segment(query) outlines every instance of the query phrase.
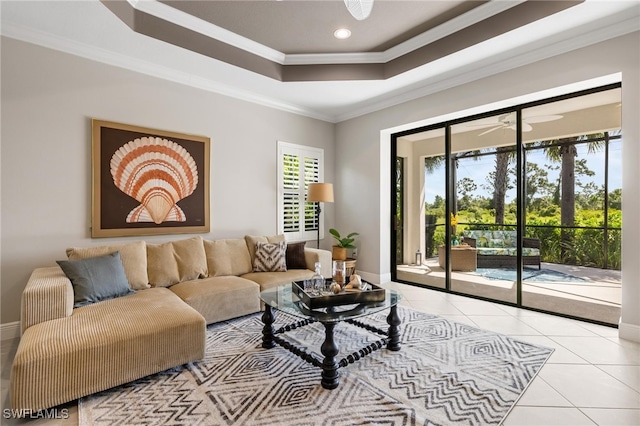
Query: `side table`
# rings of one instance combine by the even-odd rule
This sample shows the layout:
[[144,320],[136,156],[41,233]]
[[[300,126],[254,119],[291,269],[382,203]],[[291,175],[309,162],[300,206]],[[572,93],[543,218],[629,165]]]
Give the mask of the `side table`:
[[[477,249],[470,246],[453,246],[451,249],[451,267],[452,271],[476,271],[477,267]],[[445,260],[446,252],[444,246],[439,246],[439,254],[438,261],[441,268],[445,269]]]

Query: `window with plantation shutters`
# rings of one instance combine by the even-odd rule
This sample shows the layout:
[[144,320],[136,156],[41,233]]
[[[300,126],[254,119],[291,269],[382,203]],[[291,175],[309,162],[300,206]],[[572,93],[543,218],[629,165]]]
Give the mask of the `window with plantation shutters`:
[[321,182],[323,179],[323,149],[304,146],[278,141],[278,233],[284,233],[288,241],[316,240],[316,232],[318,224],[316,222],[316,203],[306,202],[308,183]]

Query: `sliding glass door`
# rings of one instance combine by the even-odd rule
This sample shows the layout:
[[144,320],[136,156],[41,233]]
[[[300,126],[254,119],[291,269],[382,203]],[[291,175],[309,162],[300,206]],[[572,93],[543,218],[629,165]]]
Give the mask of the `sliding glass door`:
[[[439,248],[445,243],[446,209],[446,178],[445,133],[443,128],[436,128],[396,139],[396,164],[403,163],[402,196],[396,196],[396,226],[394,248],[396,261],[394,272],[397,280],[444,289],[446,287],[444,270],[440,265],[444,265],[445,258],[439,255]],[[397,210],[402,210],[403,214],[398,216]],[[396,188],[400,187],[396,181]],[[398,172],[396,167],[396,177]],[[397,233],[401,229],[401,234]]]
[[393,235],[393,279],[471,296],[602,323],[616,324],[620,313],[621,287],[620,272],[622,221],[621,151],[623,142],[620,127],[621,105],[619,84],[520,106],[422,128],[393,136],[392,143],[395,161],[394,204],[396,208],[396,224]]
[[517,205],[516,136],[516,111],[510,111],[451,126],[451,176],[453,201],[451,215],[453,221],[450,252],[451,260],[451,291],[512,303],[517,302],[517,227],[518,209]]
[[[620,88],[608,90],[523,109],[523,116],[544,116],[559,117],[552,123],[540,123],[524,134],[527,182],[525,195],[527,202],[525,234],[541,243],[543,270],[523,274],[523,306],[614,324],[618,322],[621,296],[621,207],[622,197],[620,112],[621,108]],[[581,107],[578,111],[573,107],[578,101]]]

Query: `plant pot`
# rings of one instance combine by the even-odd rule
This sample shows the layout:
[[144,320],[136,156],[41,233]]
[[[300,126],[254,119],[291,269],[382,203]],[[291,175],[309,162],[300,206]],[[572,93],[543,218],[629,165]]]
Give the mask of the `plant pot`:
[[332,258],[335,260],[346,260],[347,258],[347,249],[343,247],[336,246],[332,246]]

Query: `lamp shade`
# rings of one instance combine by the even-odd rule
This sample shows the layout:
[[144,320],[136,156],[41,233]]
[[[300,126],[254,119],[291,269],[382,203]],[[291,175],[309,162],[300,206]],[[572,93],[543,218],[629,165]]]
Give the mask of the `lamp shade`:
[[308,186],[308,190],[307,201],[312,202],[334,202],[333,187],[332,183],[310,183]]

